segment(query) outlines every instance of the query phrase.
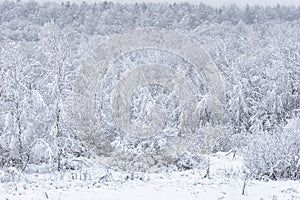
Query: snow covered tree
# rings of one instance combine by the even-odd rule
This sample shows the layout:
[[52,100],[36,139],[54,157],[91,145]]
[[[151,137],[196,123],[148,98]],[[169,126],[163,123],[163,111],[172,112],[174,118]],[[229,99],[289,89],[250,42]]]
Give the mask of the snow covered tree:
[[[35,80],[31,79],[33,76],[33,70],[35,62],[26,55],[24,46],[21,43],[9,42],[1,44],[1,56],[0,60],[1,66],[1,83],[2,83],[0,99],[1,105],[0,116],[3,121],[0,137],[1,145],[7,152],[8,157],[6,158],[7,164],[15,165],[24,170],[29,162],[34,161],[32,157],[32,150],[38,141],[43,138],[44,128],[43,121],[48,118],[43,111],[45,106],[38,91],[35,88],[34,84],[36,84]],[[42,115],[44,119],[40,119]]]
[[75,72],[72,65],[74,60],[71,43],[71,33],[62,31],[55,24],[51,23],[44,26],[41,35],[40,34],[41,40],[39,46],[37,58],[38,57],[44,69],[47,73],[43,81],[44,96],[48,98],[47,102],[52,114],[52,122],[48,125],[52,128],[49,133],[52,138],[52,146],[57,164],[57,169],[61,170],[63,166],[63,159],[67,158],[70,153],[72,148],[77,145],[73,137],[74,131],[73,129],[71,109],[72,111],[72,82],[75,78]]

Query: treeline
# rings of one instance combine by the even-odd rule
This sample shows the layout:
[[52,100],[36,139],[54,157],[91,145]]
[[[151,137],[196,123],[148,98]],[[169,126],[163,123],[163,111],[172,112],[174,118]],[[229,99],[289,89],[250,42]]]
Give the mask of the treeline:
[[18,1],[5,1],[0,4],[0,40],[8,39],[33,41],[38,40],[38,28],[49,22],[54,22],[62,28],[68,26],[81,33],[92,35],[98,34],[103,35],[119,32],[137,27],[155,27],[175,29],[180,28],[188,30],[194,29],[200,25],[212,23],[229,23],[234,25],[242,21],[247,24],[262,23],[272,20],[279,22],[286,21],[292,22],[300,19],[300,7],[279,5],[271,7],[255,6],[248,6],[241,8],[235,5],[225,6],[218,9],[202,3],[194,5],[187,3],[175,3],[171,4],[163,3],[160,4],[148,3],[122,4],[109,2],[105,1],[101,3],[93,3],[89,4],[85,2],[79,4],[67,2],[61,4],[52,2],[43,3],[39,3],[35,1],[28,1],[24,2]]

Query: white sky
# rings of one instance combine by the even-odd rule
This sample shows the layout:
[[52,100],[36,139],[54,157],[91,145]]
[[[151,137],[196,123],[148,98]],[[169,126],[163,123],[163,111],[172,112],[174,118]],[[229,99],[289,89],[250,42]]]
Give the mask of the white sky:
[[[277,3],[285,5],[295,5],[300,6],[300,0],[107,0],[110,1],[124,3],[146,2],[183,2],[198,3],[203,2],[210,5],[215,6],[219,6],[226,5],[234,3],[238,5],[239,6],[244,6],[248,3],[250,5],[255,5],[253,4],[262,5],[276,5]],[[85,0],[87,2],[101,2],[105,0],[103,0]],[[84,0],[69,0],[71,2],[76,2],[80,3]],[[57,2],[69,1],[67,0],[49,0],[52,1],[59,1]],[[48,1],[46,0],[36,0],[39,1]]]

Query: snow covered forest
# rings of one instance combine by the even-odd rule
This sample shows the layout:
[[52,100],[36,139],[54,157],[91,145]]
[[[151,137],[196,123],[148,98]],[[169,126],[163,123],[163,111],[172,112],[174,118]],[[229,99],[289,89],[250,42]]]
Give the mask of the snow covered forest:
[[[90,159],[100,156],[105,157],[111,155],[115,158],[122,153],[120,149],[133,147],[120,147],[114,138],[97,133],[96,128],[101,125],[96,124],[87,131],[82,132],[74,117],[74,108],[75,83],[80,77],[80,65],[93,50],[110,36],[138,28],[154,27],[177,31],[191,38],[200,44],[210,55],[224,79],[226,96],[222,128],[213,145],[206,149],[201,148],[206,137],[205,130],[212,123],[209,101],[202,108],[205,113],[199,122],[202,131],[200,137],[190,150],[176,160],[159,159],[154,144],[151,156],[153,157],[149,167],[173,166],[173,169],[180,170],[197,168],[203,161],[202,155],[219,152],[231,152],[242,157],[247,173],[251,178],[276,180],[285,179],[300,180],[300,7],[278,5],[273,7],[249,6],[242,8],[233,5],[217,8],[202,4],[195,5],[187,3],[161,4],[148,3],[122,4],[107,2],[89,4],[84,2],[80,4],[66,2],[61,4],[52,2],[40,3],[33,1],[5,1],[0,3],[0,170],[15,168],[23,173],[37,165],[53,171],[74,170],[90,163]],[[147,147],[132,144],[136,148],[132,158],[127,160],[115,160],[111,162],[125,170],[131,170],[131,164],[135,166],[134,170],[143,171],[147,161],[140,161],[148,151]],[[136,167],[135,163],[142,162],[143,168]],[[0,182],[7,182],[3,172]]]

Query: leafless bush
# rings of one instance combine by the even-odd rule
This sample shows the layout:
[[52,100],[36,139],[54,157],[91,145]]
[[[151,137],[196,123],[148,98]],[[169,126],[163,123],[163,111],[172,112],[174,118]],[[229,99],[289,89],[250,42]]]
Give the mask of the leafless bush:
[[252,172],[255,175],[259,178],[269,178],[274,180],[281,179],[300,179],[300,117],[290,120],[289,122],[281,131],[277,131],[273,133],[263,133],[253,136],[252,139],[248,145],[244,150],[245,164]]

